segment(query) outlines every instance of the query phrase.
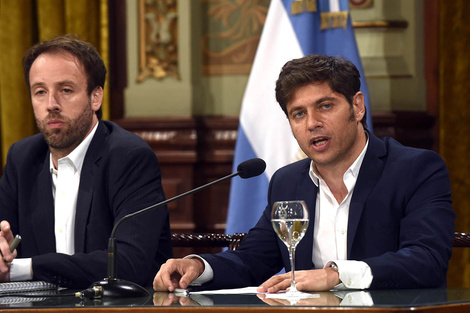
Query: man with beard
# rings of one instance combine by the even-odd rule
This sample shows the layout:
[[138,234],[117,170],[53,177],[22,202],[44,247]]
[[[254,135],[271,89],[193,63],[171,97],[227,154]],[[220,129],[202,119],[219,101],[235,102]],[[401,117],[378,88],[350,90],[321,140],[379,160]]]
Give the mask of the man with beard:
[[276,98],[285,114],[299,146],[308,157],[279,169],[271,178],[266,208],[255,227],[251,229],[236,251],[227,251],[214,255],[207,254],[197,257],[167,261],[156,275],[153,289],[173,291],[177,288],[185,288],[191,283],[204,284],[204,288],[232,288],[259,285],[258,292],[275,292],[290,287],[290,273],[276,275],[283,267],[290,272],[288,249],[274,231],[271,224],[271,210],[275,201],[304,200],[309,211],[310,221],[305,235],[297,246],[295,276],[297,289],[305,291],[321,291],[336,288],[364,289],[369,288],[430,288],[446,286],[446,273],[452,250],[455,214],[452,210],[450,184],[447,167],[441,157],[433,151],[405,147],[390,138],[379,139],[367,130],[364,96],[360,89],[360,75],[356,67],[349,60],[321,55],[312,55],[286,62],[276,83]]
[[[107,244],[114,224],[124,216],[164,200],[159,163],[154,152],[142,139],[111,122],[101,120],[101,108],[106,71],[103,61],[93,46],[72,36],[63,36],[32,46],[23,59],[25,79],[29,88],[36,122],[40,133],[15,143],[10,147],[4,172],[0,182],[0,250],[3,256],[0,260],[0,281],[43,280],[67,287],[81,288],[107,277]],[[115,233],[117,252],[117,273],[119,277],[145,286],[149,285],[153,274],[172,254],[168,208],[164,206],[122,223]],[[15,251],[10,252],[9,245],[17,233],[22,236],[22,242]]]

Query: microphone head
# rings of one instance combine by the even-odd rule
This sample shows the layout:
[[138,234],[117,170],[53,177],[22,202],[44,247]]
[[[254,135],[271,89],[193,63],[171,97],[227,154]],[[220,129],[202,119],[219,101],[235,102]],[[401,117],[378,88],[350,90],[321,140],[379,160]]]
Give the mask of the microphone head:
[[266,165],[265,161],[259,158],[254,158],[243,162],[238,165],[237,170],[238,173],[240,177],[244,179],[249,178],[256,176],[257,176],[263,173],[266,167]]

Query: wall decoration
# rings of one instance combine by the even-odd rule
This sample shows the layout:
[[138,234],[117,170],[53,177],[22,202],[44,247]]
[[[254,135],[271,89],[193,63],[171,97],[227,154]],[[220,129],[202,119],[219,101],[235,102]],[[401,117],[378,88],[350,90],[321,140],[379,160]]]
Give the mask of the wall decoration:
[[139,74],[137,78],[137,82],[141,82],[150,77],[161,79],[168,77],[179,79],[178,66],[177,32],[178,28],[177,0],[139,0]]
[[202,42],[204,69],[204,74],[209,75],[226,75],[249,74],[254,58],[260,37],[265,21],[270,1],[268,0],[252,0],[248,1],[230,0],[202,0],[204,17],[203,22],[203,35]]

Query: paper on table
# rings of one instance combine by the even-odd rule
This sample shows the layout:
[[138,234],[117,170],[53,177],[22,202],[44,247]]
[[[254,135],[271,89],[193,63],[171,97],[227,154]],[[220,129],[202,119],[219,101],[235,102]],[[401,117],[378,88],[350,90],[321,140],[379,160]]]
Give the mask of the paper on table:
[[[245,287],[244,288],[226,289],[214,290],[210,290],[191,292],[190,290],[189,294],[262,294],[256,291],[258,287]],[[266,298],[272,298],[287,299],[293,296],[285,291],[281,291],[277,293],[261,293],[266,295]],[[298,298],[302,299],[305,298],[318,298],[319,296],[318,294],[314,294],[299,292]]]
[[195,292],[191,291],[188,293],[193,294],[258,294],[257,289],[259,287],[246,287],[242,288],[226,289],[214,290],[194,291]]
[[298,294],[294,295],[290,294],[286,292],[281,292],[283,293],[267,293],[265,294],[266,298],[281,299],[291,300],[294,299],[298,301],[298,300],[310,298],[318,298],[321,296],[318,294],[312,294],[304,292],[299,292]]

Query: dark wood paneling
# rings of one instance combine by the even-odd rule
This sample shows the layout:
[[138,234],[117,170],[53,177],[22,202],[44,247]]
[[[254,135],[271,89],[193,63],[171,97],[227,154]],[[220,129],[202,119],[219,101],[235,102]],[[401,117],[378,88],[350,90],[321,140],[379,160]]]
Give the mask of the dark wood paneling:
[[109,66],[108,71],[110,98],[110,119],[113,120],[121,118],[124,116],[124,102],[123,91],[127,86],[127,72],[126,61],[127,57],[126,50],[126,7],[125,0],[108,0],[109,26],[109,47],[110,51],[109,56]]
[[432,130],[434,140],[433,149],[438,152],[439,146],[439,94],[439,41],[438,37],[439,29],[439,0],[427,0],[422,2],[424,14],[424,43],[425,47],[424,52],[426,87],[426,94],[427,110],[430,115],[434,117],[435,123]]
[[433,133],[433,127],[435,124],[435,118],[427,112],[421,111],[397,111],[393,112],[379,112],[373,114],[374,134],[380,138],[387,136],[392,137],[404,145],[409,146],[433,150],[434,148],[435,139]]
[[[198,118],[198,136],[199,140],[198,145],[199,161],[195,169],[196,173],[195,178],[196,185],[202,185],[232,173],[232,167],[238,124],[238,118],[222,117]],[[230,179],[202,191],[194,196],[195,218],[198,232],[221,233],[225,232],[225,223],[228,206],[228,198],[230,187]]]

